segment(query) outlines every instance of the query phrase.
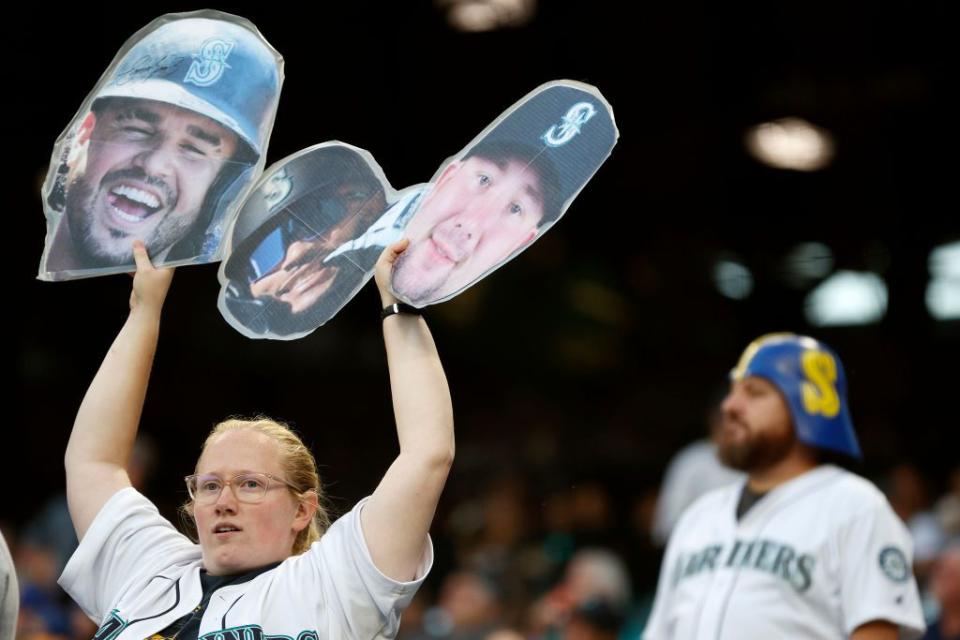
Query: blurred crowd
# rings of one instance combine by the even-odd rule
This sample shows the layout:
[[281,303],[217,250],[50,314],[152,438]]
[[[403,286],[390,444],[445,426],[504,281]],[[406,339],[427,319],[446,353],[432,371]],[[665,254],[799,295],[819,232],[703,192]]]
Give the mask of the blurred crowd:
[[[400,638],[408,640],[501,640],[522,639],[613,640],[640,637],[652,603],[663,547],[680,512],[703,492],[740,479],[738,474],[722,467],[716,459],[711,439],[706,437],[679,450],[668,465],[659,486],[644,486],[614,473],[568,478],[558,471],[552,477],[518,471],[487,478],[452,478],[432,532],[436,558],[433,572],[402,618]],[[960,634],[960,465],[943,478],[931,478],[916,464],[902,463],[873,478],[911,532],[914,545],[914,570],[922,592],[929,630],[926,638],[951,638]],[[3,532],[16,568],[20,599],[15,638],[22,640],[88,640],[97,628],[57,586],[57,579],[76,544],[63,494],[51,497],[23,527],[3,522]],[[144,487],[157,455],[149,440],[139,440],[129,469],[136,486]],[[5,579],[0,585],[9,591],[12,581]]]

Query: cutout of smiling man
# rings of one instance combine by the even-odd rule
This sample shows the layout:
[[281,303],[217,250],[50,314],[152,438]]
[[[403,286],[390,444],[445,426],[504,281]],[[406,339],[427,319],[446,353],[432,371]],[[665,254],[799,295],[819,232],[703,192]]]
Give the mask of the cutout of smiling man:
[[62,141],[61,164],[54,163],[47,184],[48,219],[59,222],[39,273],[42,279],[64,279],[130,270],[133,265],[131,241],[141,239],[159,264],[215,259],[224,218],[246,186],[253,180],[273,122],[282,80],[282,60],[246,20],[210,11],[162,17],[137,34],[91,103],[87,113]]

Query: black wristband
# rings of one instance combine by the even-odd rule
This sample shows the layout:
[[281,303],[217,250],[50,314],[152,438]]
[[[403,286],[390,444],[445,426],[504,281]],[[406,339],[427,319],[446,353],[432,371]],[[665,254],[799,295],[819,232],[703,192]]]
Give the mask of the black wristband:
[[381,319],[382,320],[393,314],[406,313],[408,314],[421,315],[421,310],[405,303],[394,303],[383,308],[380,315]]

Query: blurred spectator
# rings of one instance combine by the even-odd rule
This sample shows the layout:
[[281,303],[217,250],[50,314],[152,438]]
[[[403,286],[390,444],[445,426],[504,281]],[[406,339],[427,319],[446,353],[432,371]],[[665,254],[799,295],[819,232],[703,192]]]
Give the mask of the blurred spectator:
[[918,582],[923,584],[935,559],[947,540],[937,518],[930,509],[930,503],[925,480],[916,467],[910,464],[905,463],[897,466],[888,474],[887,495],[893,509],[908,527],[914,546],[914,567]]
[[401,617],[398,632],[398,638],[405,640],[413,637],[421,631],[422,627],[424,614],[428,609],[433,600],[433,596],[426,584],[424,587],[418,590],[408,607],[404,611]]
[[549,565],[545,560],[541,548],[531,541],[531,533],[535,526],[535,511],[529,508],[528,487],[520,475],[507,475],[496,479],[480,496],[455,506],[446,522],[447,530],[452,536],[456,567],[485,576],[497,586],[503,605],[502,619],[512,622],[519,619],[529,602],[531,586],[541,580],[541,575]]
[[491,580],[478,572],[466,571],[456,571],[447,576],[440,591],[437,605],[424,613],[422,619],[422,629],[408,636],[412,640],[429,640],[435,638],[441,638],[447,640],[483,640],[501,627],[501,597],[497,585]]
[[[67,505],[66,494],[62,492],[47,502],[41,511],[25,528],[22,535],[23,540],[53,551],[55,559],[55,573],[59,575],[76,548],[78,543]],[[155,467],[156,457],[156,449],[151,439],[146,434],[138,434],[131,453],[127,471],[133,487],[142,492]]]
[[562,637],[571,630],[577,633],[607,632],[604,625],[613,617],[617,620],[614,638],[630,604],[631,594],[630,579],[624,562],[619,556],[605,549],[588,548],[577,552],[572,558],[560,583],[537,601],[531,609],[530,630],[537,637]]
[[563,640],[616,640],[626,620],[625,611],[623,607],[611,603],[603,599],[591,599],[575,607],[572,612],[563,635]]
[[655,542],[661,546],[665,545],[675,524],[685,509],[703,494],[711,490],[736,482],[744,477],[743,473],[728,468],[721,464],[716,454],[716,438],[722,425],[722,416],[719,403],[713,405],[707,416],[709,437],[698,440],[686,446],[673,456],[665,472],[654,516],[652,535]]
[[456,506],[447,521],[449,532],[455,536],[459,564],[494,574],[509,570],[515,549],[525,540],[529,531],[529,513],[526,503],[527,491],[522,479],[517,476],[508,476],[498,479],[486,489],[481,496]]
[[[84,639],[92,637],[96,631],[96,625],[72,603],[56,582],[78,543],[72,521],[69,514],[65,493],[61,493],[49,500],[34,519],[24,528],[16,555],[16,562],[21,579],[20,600],[20,611],[17,640]],[[148,436],[141,434],[134,444],[127,470],[133,486],[142,491],[155,466],[156,456],[155,448]]]
[[571,488],[571,495],[572,521],[574,536],[578,547],[597,546],[608,546],[611,542],[610,537],[614,524],[614,511],[613,502],[608,490],[600,481],[589,480],[577,484]]
[[954,542],[945,549],[938,557],[931,573],[930,590],[937,603],[939,612],[930,624],[922,640],[960,640],[960,542]]
[[951,472],[949,478],[949,491],[937,501],[934,507],[934,511],[943,532],[950,538],[960,538],[960,467],[956,467]]
[[16,549],[16,563],[20,578],[20,611],[17,635],[18,639],[63,638],[72,638],[70,616],[71,607],[66,603],[66,596],[57,584],[58,570],[56,553],[51,549],[27,540],[21,540]]
[[72,635],[75,640],[87,640],[93,638],[98,629],[98,625],[87,616],[79,607],[73,604],[70,613],[70,622]]

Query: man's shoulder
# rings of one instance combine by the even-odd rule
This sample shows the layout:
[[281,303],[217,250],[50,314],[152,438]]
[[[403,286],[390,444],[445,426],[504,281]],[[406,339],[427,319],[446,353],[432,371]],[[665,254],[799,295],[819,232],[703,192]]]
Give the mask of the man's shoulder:
[[702,517],[715,517],[717,511],[735,502],[735,498],[742,489],[743,481],[736,481],[731,484],[713,489],[700,496],[685,509],[678,522],[678,526]]
[[850,511],[859,511],[888,504],[886,497],[872,482],[854,473],[831,465],[821,470],[827,481],[820,486],[820,491],[816,492],[815,499],[829,504],[833,506],[848,506]]

